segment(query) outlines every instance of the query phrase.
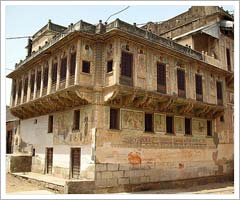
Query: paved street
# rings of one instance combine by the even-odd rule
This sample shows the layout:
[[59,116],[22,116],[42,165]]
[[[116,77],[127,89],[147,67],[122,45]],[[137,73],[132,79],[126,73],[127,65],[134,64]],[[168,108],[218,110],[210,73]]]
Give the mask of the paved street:
[[[123,194],[178,194],[182,193],[187,194],[233,194],[234,192],[233,182],[228,182],[224,183],[212,183],[207,185],[195,186],[192,187],[187,189],[172,189],[144,191],[139,192],[127,193],[120,193]],[[20,179],[13,176],[9,174],[8,173],[6,179],[7,183],[6,186],[7,194],[54,194],[54,192],[41,187],[38,185],[31,183],[26,180]]]

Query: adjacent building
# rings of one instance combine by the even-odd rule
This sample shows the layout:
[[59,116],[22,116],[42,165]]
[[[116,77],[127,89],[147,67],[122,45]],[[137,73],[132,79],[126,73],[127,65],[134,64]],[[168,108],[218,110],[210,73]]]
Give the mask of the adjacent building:
[[[221,179],[233,177],[233,54],[233,17],[219,7],[204,7],[194,6],[189,11],[160,24],[150,23],[140,28],[117,19],[110,23],[93,25],[83,21],[64,27],[49,22],[29,40],[26,59],[17,64],[15,70],[7,76],[13,80],[10,112],[22,120],[16,135],[25,145],[18,144],[17,151],[29,156],[31,160],[31,171],[79,181],[90,180],[94,182],[95,192],[105,192],[143,189],[147,189],[164,181],[178,181],[204,177],[206,181],[216,177]],[[74,193],[82,192],[76,185]]]

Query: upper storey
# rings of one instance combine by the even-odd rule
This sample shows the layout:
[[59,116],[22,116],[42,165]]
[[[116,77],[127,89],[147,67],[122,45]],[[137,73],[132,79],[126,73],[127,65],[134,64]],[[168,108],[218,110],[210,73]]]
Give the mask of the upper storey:
[[180,44],[191,48],[197,51],[202,53],[208,63],[212,64],[220,68],[230,71],[234,70],[233,64],[234,58],[234,49],[233,45],[234,43],[233,39],[234,35],[233,27],[233,16],[228,13],[221,8],[216,6],[192,6],[188,11],[181,14],[175,17],[160,23],[149,23],[143,27],[163,37],[172,39],[174,41]]
[[175,101],[176,105],[180,103],[182,107],[187,105],[189,110],[197,103],[208,112],[212,110],[215,114],[224,108],[221,107],[227,103],[224,95],[226,84],[226,78],[230,77],[231,73],[212,65],[205,61],[201,53],[180,45],[170,40],[158,36],[148,31],[126,23],[117,19],[113,23],[103,25],[101,22],[96,26],[81,21],[70,27],[52,39],[36,52],[34,52],[24,61],[18,64],[15,70],[7,76],[13,79],[12,95],[11,100],[11,111],[20,118],[24,118],[57,110],[60,110],[70,106],[89,103],[111,103],[111,101],[122,96],[127,96],[133,92],[135,96],[128,99],[140,101],[140,105],[150,98],[154,99],[153,101],[171,102],[171,105]]

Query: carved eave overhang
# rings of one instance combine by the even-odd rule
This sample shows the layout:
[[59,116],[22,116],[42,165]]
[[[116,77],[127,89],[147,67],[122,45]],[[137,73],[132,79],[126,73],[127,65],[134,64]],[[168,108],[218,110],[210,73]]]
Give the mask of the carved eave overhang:
[[189,99],[158,93],[160,92],[147,91],[126,86],[120,86],[115,85],[104,90],[104,101],[105,105],[111,105],[109,106],[132,108],[147,110],[157,112],[171,113],[177,115],[183,115],[187,116],[205,118],[210,119],[214,119],[220,116],[224,113],[225,108],[224,106],[197,101],[193,99]]
[[10,108],[11,113],[15,116],[19,117],[21,119],[25,119],[42,115],[49,114],[54,112],[61,111],[78,106],[89,104],[91,104],[93,100],[92,95],[91,89],[90,88],[86,88],[76,85],[69,87],[58,91],[54,93],[47,95],[41,97],[16,106]]
[[228,76],[226,78],[226,83],[227,87],[233,88],[234,86],[234,73],[233,72]]

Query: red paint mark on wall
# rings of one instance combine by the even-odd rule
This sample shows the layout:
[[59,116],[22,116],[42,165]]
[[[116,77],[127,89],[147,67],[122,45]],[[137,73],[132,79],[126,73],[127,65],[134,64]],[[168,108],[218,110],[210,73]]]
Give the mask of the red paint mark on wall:
[[138,152],[130,152],[128,155],[128,160],[130,164],[141,164],[141,154]]

